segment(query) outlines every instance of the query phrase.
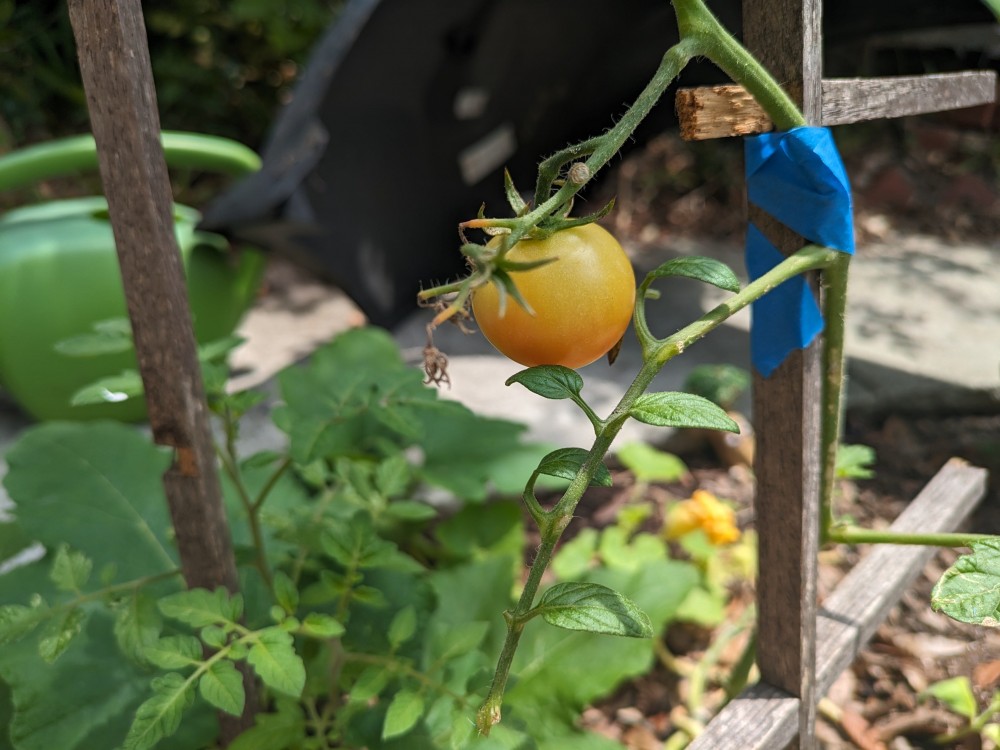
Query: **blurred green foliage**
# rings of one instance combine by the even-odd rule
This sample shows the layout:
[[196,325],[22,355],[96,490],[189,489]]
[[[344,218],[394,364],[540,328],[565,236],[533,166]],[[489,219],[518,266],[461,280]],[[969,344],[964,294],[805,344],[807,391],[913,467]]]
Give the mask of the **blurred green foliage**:
[[[143,3],[162,125],[165,129],[192,130],[228,136],[258,148],[281,102],[285,100],[314,43],[335,17],[345,0],[148,0]],[[0,151],[59,136],[81,132],[87,128],[85,102],[65,0],[0,0],[0,92]]]

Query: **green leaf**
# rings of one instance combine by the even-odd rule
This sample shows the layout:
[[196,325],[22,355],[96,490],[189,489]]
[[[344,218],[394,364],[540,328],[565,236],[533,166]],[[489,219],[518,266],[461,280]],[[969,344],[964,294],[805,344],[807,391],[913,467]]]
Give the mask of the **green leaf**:
[[876,453],[872,447],[864,445],[854,445],[840,444],[837,449],[835,473],[838,478],[861,479],[866,479],[874,476],[874,471],[871,467],[876,462]]
[[567,582],[554,585],[545,592],[535,610],[546,622],[565,629],[641,638],[652,638],[653,632],[649,618],[633,602],[618,592],[599,584]]
[[523,370],[513,375],[506,380],[505,384],[509,386],[518,382],[530,391],[548,399],[565,399],[579,396],[584,384],[581,376],[574,370],[559,365],[542,365]]
[[92,332],[71,337],[58,342],[53,346],[58,353],[71,357],[92,357],[129,351],[133,349],[133,343],[130,324],[127,318],[118,318],[97,322],[92,327]]
[[139,372],[132,370],[125,370],[117,375],[101,378],[76,391],[70,398],[70,404],[74,406],[97,405],[109,403],[117,403],[142,396],[144,392],[143,384]]
[[595,528],[584,528],[574,538],[560,545],[551,565],[553,571],[559,579],[567,580],[581,577],[597,563],[597,547],[600,534]]
[[228,634],[226,630],[220,626],[210,625],[200,629],[199,634],[202,643],[212,648],[219,649],[223,648],[226,644],[228,640]]
[[[588,456],[588,450],[580,448],[564,448],[555,450],[543,458],[537,469],[538,473],[571,480],[576,476]],[[600,463],[591,481],[591,485],[608,487],[612,485],[612,479],[610,473],[605,465]]]
[[458,624],[450,624],[437,630],[433,635],[432,651],[435,655],[436,660],[442,662],[452,659],[479,647],[488,633],[490,628],[488,622],[478,621],[471,621]]
[[159,600],[158,605],[161,613],[167,617],[178,620],[194,627],[200,627],[222,623],[235,623],[241,618],[243,609],[243,600],[240,594],[230,595],[226,589],[219,587],[213,592],[200,588],[174,593]]
[[626,571],[634,571],[652,562],[667,559],[667,547],[662,539],[651,534],[642,533],[631,536],[621,525],[605,529],[602,533],[598,550],[605,565],[610,568]]
[[217,362],[223,360],[232,351],[245,343],[246,339],[235,335],[231,335],[218,339],[214,340],[198,346],[197,355],[200,362]]
[[362,671],[351,687],[349,693],[349,701],[359,703],[366,702],[380,694],[385,689],[393,675],[388,669],[380,666],[369,666]]
[[657,426],[711,429],[739,432],[739,425],[724,412],[720,407],[704,398],[681,392],[659,392],[644,394],[638,398],[630,411],[630,416],[641,422]]
[[727,291],[735,293],[740,292],[740,281],[730,268],[720,261],[711,258],[699,256],[688,256],[678,258],[668,261],[649,273],[646,278],[645,284],[656,278],[679,276],[702,281]]
[[47,615],[48,611],[17,604],[0,605],[0,646],[7,645],[18,641],[30,633]]
[[508,170],[504,169],[504,188],[507,201],[515,215],[520,216],[528,206],[518,191]]
[[260,713],[256,715],[254,726],[240,734],[229,746],[229,750],[291,750],[300,748],[302,739],[306,733],[304,717],[298,705],[289,701],[279,700],[277,713]]
[[175,546],[169,538],[171,528],[161,477],[172,461],[169,452],[152,445],[147,438],[131,427],[109,422],[79,423],[51,422],[25,430],[7,455],[9,471],[3,482],[16,506],[18,522],[27,534],[52,550],[64,544],[88,557],[99,571],[112,563],[134,579],[177,570]]
[[299,593],[294,583],[290,577],[282,571],[277,571],[273,577],[273,588],[278,605],[288,614],[292,614],[297,610],[299,599]]
[[310,612],[303,620],[300,627],[301,632],[311,637],[324,639],[338,637],[345,632],[344,626],[336,619],[332,616],[320,613]]
[[434,527],[435,537],[449,554],[461,559],[476,557],[509,555],[514,558],[520,558],[524,545],[524,528],[520,503],[508,501],[498,501],[479,506],[467,506]]
[[418,522],[430,520],[438,516],[438,511],[434,508],[426,503],[415,501],[396,501],[388,504],[384,510],[385,515],[395,520],[407,522]]
[[142,663],[146,662],[145,649],[157,642],[162,628],[162,621],[154,597],[137,588],[124,599],[116,603],[114,609],[116,616],[114,627],[115,638],[123,652],[130,658],[137,662]]
[[160,638],[144,649],[144,656],[152,664],[166,670],[182,669],[202,662],[203,658],[202,646],[198,639],[189,635],[175,635]]
[[193,686],[178,673],[169,673],[153,679],[152,684],[154,695],[140,706],[123,745],[123,750],[147,750],[157,744],[161,739],[173,735],[179,727],[184,710],[193,702]]
[[1000,624],[1000,537],[976,542],[971,545],[972,553],[961,556],[942,576],[932,590],[931,597],[932,607],[961,622],[996,627]]
[[401,645],[413,637],[416,631],[417,622],[416,609],[411,605],[399,611],[393,618],[390,624],[387,636],[391,647],[395,650]]
[[77,635],[81,632],[83,625],[87,618],[86,612],[80,607],[72,607],[58,613],[48,621],[43,629],[39,640],[38,653],[49,664],[53,663],[66,649]]
[[422,717],[424,710],[424,700],[420,693],[407,689],[403,689],[396,693],[388,707],[382,732],[382,739],[388,739],[400,736],[410,731]]
[[749,387],[751,382],[750,373],[744,369],[730,364],[707,364],[694,367],[685,379],[684,390],[707,399],[726,409],[730,408]]
[[305,683],[305,668],[302,660],[294,650],[292,635],[279,628],[273,627],[252,633],[251,638],[252,645],[246,659],[264,683],[273,690],[296,698],[300,696]]
[[213,663],[204,673],[199,681],[199,691],[203,698],[213,706],[234,716],[242,715],[245,702],[245,694],[242,676],[231,661],[221,660]]
[[376,534],[370,517],[365,513],[356,513],[346,521],[324,532],[321,538],[322,550],[334,560],[349,569],[390,568],[401,570],[420,570],[420,566],[413,559],[399,551],[398,547],[393,543],[383,539]]
[[618,448],[615,455],[622,464],[633,473],[638,481],[647,482],[673,482],[678,481],[688,475],[688,468],[680,458],[673,454],[658,450],[643,442],[632,442]]
[[374,482],[377,489],[384,497],[389,498],[402,494],[408,487],[412,479],[412,470],[408,462],[403,454],[395,454],[380,462],[376,467],[374,473]]
[[711,628],[720,624],[725,620],[728,597],[726,590],[711,589],[700,584],[691,590],[678,608],[675,616],[678,621],[691,622],[706,628]]
[[89,579],[93,565],[92,561],[79,551],[70,551],[67,545],[61,545],[56,554],[50,573],[50,577],[58,590],[70,592],[79,592]]
[[975,719],[978,712],[977,704],[970,680],[967,676],[959,676],[934,683],[927,688],[921,693],[921,697],[932,696],[948,706],[950,710],[970,720]]

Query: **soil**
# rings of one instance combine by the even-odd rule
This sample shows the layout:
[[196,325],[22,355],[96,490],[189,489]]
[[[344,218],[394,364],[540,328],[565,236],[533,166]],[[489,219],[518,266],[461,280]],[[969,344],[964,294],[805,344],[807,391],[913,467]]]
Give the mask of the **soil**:
[[[965,750],[996,747],[976,734],[939,743],[934,738],[959,729],[964,722],[938,702],[921,696],[929,685],[949,677],[969,677],[981,711],[1000,687],[1000,631],[958,623],[930,608],[930,589],[962,551],[942,550],[931,561],[848,671],[844,673],[821,704],[817,732],[821,747],[837,750],[906,750],[910,748],[950,747]],[[952,122],[922,118],[890,126],[859,126],[837,137],[855,188],[856,224],[860,241],[898,231],[938,235],[944,243],[961,238],[994,238],[1000,234],[1000,149],[995,132],[963,129]],[[982,533],[1000,533],[1000,414],[927,414],[847,415],[844,442],[872,446],[878,455],[873,478],[840,482],[839,512],[851,514],[863,527],[883,527],[889,524],[952,455],[991,470],[990,487],[968,528]],[[677,235],[736,238],[744,225],[743,191],[736,143],[687,144],[668,134],[624,161],[602,189],[620,199],[613,219],[614,231],[640,245],[667,242]],[[683,704],[690,680],[681,676],[704,655],[716,632],[688,625],[671,628],[664,641],[671,658],[660,662],[649,675],[621,687],[616,694],[584,714],[585,725],[636,750],[658,749],[680,727],[706,719],[725,701],[721,685],[747,640],[741,635],[725,648],[701,706],[706,715],[691,716]],[[667,499],[689,496],[693,489],[704,488],[737,504],[741,526],[752,526],[753,475],[745,465],[727,466],[706,447],[692,451],[681,454],[692,470],[692,480],[683,486],[653,486],[648,497],[660,510]],[[617,473],[615,487],[601,493],[589,493],[575,526],[607,526],[633,484],[625,471]],[[820,562],[820,590],[829,592],[867,550],[840,545],[823,550]],[[752,600],[751,586],[734,589],[727,622],[733,622]]]

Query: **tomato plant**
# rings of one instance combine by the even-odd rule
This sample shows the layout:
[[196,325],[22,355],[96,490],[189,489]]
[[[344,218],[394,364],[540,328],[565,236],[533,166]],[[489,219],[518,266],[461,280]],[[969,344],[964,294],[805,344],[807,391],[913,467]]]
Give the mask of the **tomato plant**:
[[[476,320],[485,337],[504,355],[526,366],[555,365],[577,368],[593,362],[611,349],[622,337],[631,318],[635,299],[635,279],[631,264],[617,240],[602,227],[592,223],[558,231],[546,238],[521,240],[505,256],[513,263],[531,263],[554,258],[550,263],[524,271],[512,271],[510,275],[531,312],[509,299],[502,305],[500,292],[494,283],[480,287],[472,294],[472,305]],[[490,244],[500,242],[495,237]]]

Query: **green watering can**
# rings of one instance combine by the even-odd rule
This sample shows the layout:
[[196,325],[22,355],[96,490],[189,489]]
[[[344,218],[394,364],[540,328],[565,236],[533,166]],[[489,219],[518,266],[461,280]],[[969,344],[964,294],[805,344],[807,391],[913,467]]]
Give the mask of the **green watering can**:
[[[117,403],[71,406],[72,395],[96,380],[138,368],[132,348],[84,356],[68,356],[56,347],[62,342],[94,332],[108,321],[128,319],[107,203],[103,197],[88,197],[48,202],[15,209],[0,216],[0,386],[34,418],[83,420],[101,418],[134,421],[145,417],[144,400],[136,398]],[[223,236],[196,230],[201,215],[190,207],[174,204],[174,225],[184,264],[196,338],[201,344],[229,336],[254,298],[264,267],[264,256],[257,250],[234,251]],[[96,150],[92,136],[79,136],[25,149],[0,157],[0,190],[97,167]],[[228,140],[196,134],[165,132],[162,136],[167,165],[239,175],[255,171],[261,164],[254,151]]]

